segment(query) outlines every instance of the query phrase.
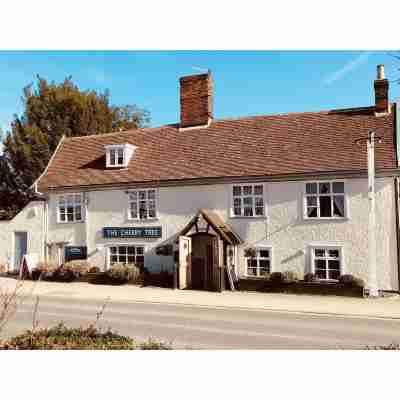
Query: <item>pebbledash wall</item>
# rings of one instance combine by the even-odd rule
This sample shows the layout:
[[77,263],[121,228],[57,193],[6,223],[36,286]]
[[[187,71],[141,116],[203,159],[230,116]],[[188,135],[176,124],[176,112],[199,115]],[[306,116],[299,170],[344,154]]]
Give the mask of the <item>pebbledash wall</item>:
[[[246,247],[270,246],[272,250],[272,271],[294,270],[302,274],[311,271],[310,246],[314,245],[327,246],[331,245],[341,247],[343,255],[343,273],[351,273],[367,281],[368,267],[368,204],[366,179],[347,179],[345,183],[347,218],[342,220],[308,220],[303,217],[303,196],[305,188],[305,181],[265,183],[266,218],[231,218],[230,213],[232,187],[228,184],[158,188],[157,209],[158,219],[151,221],[129,221],[127,216],[128,200],[126,190],[113,190],[91,191],[84,193],[87,199],[85,221],[78,223],[57,223],[57,193],[51,193],[49,203],[48,240],[54,242],[65,241],[74,246],[87,246],[88,257],[92,263],[103,269],[107,268],[107,255],[108,247],[114,244],[130,244],[143,245],[145,249],[145,267],[154,270],[173,267],[173,257],[155,255],[155,247],[167,243],[172,243],[178,233],[201,208],[213,210],[237,232],[244,242],[237,250],[237,267],[240,275],[246,275],[246,266],[243,252]],[[387,290],[398,290],[396,222],[394,178],[378,178],[376,182],[376,216],[378,283],[379,288]],[[102,227],[162,226],[162,237],[158,239],[105,239],[102,235]],[[51,256],[56,258],[54,251]]]
[[45,255],[44,256],[45,230],[44,232],[45,222],[44,220],[46,203],[43,201],[32,201],[11,220],[7,221],[0,221],[0,264],[8,266],[8,270],[13,270],[17,269],[14,262],[15,252],[15,232],[27,232],[27,252],[30,254],[34,253],[38,255],[39,259],[44,259]]

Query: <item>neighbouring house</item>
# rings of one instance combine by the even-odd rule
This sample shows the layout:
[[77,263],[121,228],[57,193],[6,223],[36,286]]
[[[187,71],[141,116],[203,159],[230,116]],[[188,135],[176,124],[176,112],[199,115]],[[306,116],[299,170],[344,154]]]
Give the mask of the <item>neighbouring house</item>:
[[380,66],[374,83],[375,104],[367,107],[225,119],[213,119],[213,86],[211,73],[181,77],[180,82],[180,123],[95,136],[63,138],[44,172],[35,184],[35,189],[45,201],[33,202],[10,222],[3,222],[0,234],[0,262],[8,262],[11,269],[18,269],[21,256],[25,251],[61,263],[76,258],[86,258],[103,270],[116,263],[137,263],[151,270],[172,269],[178,265],[179,288],[212,288],[219,267],[233,265],[238,276],[259,279],[274,271],[314,272],[321,280],[337,280],[342,274],[350,274],[368,280],[368,196],[366,147],[354,144],[357,139],[366,137],[370,129],[383,139],[376,147],[376,208],[377,276],[379,289],[399,290],[398,188],[399,184],[397,103],[389,103],[389,85]]

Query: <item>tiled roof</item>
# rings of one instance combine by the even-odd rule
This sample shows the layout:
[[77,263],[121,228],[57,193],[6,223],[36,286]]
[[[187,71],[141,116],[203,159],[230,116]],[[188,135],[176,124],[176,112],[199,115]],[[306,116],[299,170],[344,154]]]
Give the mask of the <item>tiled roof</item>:
[[[166,181],[205,178],[277,175],[337,171],[367,170],[365,146],[357,147],[353,142],[358,138],[367,136],[368,130],[372,129],[384,139],[376,148],[376,169],[396,169],[394,129],[394,106],[392,113],[384,116],[375,116],[372,107],[351,110],[312,112],[218,120],[214,120],[209,127],[179,130],[179,125],[168,125],[157,128],[147,128],[101,135],[66,138],[55,155],[47,171],[39,182],[39,190],[45,191],[49,188],[112,184],[161,182]],[[106,169],[104,145],[128,143],[138,146],[127,169]]]

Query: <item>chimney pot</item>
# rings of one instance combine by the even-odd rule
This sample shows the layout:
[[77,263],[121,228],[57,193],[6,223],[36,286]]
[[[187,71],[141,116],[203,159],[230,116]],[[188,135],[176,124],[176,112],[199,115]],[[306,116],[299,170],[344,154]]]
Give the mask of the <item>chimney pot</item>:
[[374,82],[375,98],[375,114],[384,114],[390,112],[389,95],[389,84],[388,80],[384,76],[384,65],[382,64],[377,66],[377,78]]
[[384,69],[384,65],[382,64],[381,64],[377,66],[377,80],[381,80],[385,79]]

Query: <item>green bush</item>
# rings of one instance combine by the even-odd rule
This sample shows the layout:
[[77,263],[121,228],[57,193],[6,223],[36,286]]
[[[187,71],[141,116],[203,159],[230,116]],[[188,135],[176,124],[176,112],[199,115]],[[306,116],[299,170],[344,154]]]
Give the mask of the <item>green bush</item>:
[[344,274],[339,277],[339,283],[340,283],[353,287],[358,287],[363,288],[365,285],[363,280],[354,276],[355,275],[349,274]]
[[131,339],[117,334],[110,331],[102,332],[93,327],[83,328],[67,328],[64,324],[60,323],[54,327],[42,329],[35,332],[29,330],[22,334],[17,336],[2,344],[2,349],[21,349],[19,350],[32,349],[42,350],[53,349],[57,350],[66,349],[75,349],[90,350],[88,349],[111,350],[115,349],[124,350],[136,349],[136,343]]
[[364,288],[365,287],[365,283],[361,278],[355,277],[353,283],[353,287],[355,287]]
[[284,277],[282,273],[280,272],[272,272],[270,276],[270,279],[271,283],[278,284],[283,282],[284,281]]
[[92,268],[90,263],[86,260],[74,260],[66,263],[65,262],[64,268],[70,271],[79,276],[83,276],[87,274],[90,270]]
[[299,274],[295,271],[287,271],[283,272],[283,278],[284,282],[290,283],[299,281]]
[[140,268],[133,264],[114,264],[111,268],[106,271],[107,276],[114,280],[127,282],[130,281],[135,281],[140,275]]
[[152,339],[148,339],[147,341],[140,344],[139,345],[139,349],[142,350],[172,350],[172,347],[162,342],[157,341]]
[[88,273],[98,273],[100,272],[100,268],[96,267],[97,266],[93,266],[89,269]]
[[53,280],[53,278],[55,271],[59,268],[57,264],[57,263],[49,261],[44,261],[38,263],[31,273],[32,279],[36,280],[40,278],[43,280]]
[[388,345],[372,346],[365,346],[367,347],[363,349],[366,350],[400,350],[400,344],[396,343],[392,343]]
[[168,350],[173,348],[161,342],[150,339],[148,341],[141,343],[135,341],[131,338],[120,335],[110,330],[103,332],[92,326],[85,328],[68,328],[62,322],[54,327],[42,329],[35,331],[29,330],[7,341],[0,342],[0,350]]
[[304,276],[304,281],[308,283],[313,283],[318,281],[317,276],[313,273],[309,272],[311,273],[306,273]]

